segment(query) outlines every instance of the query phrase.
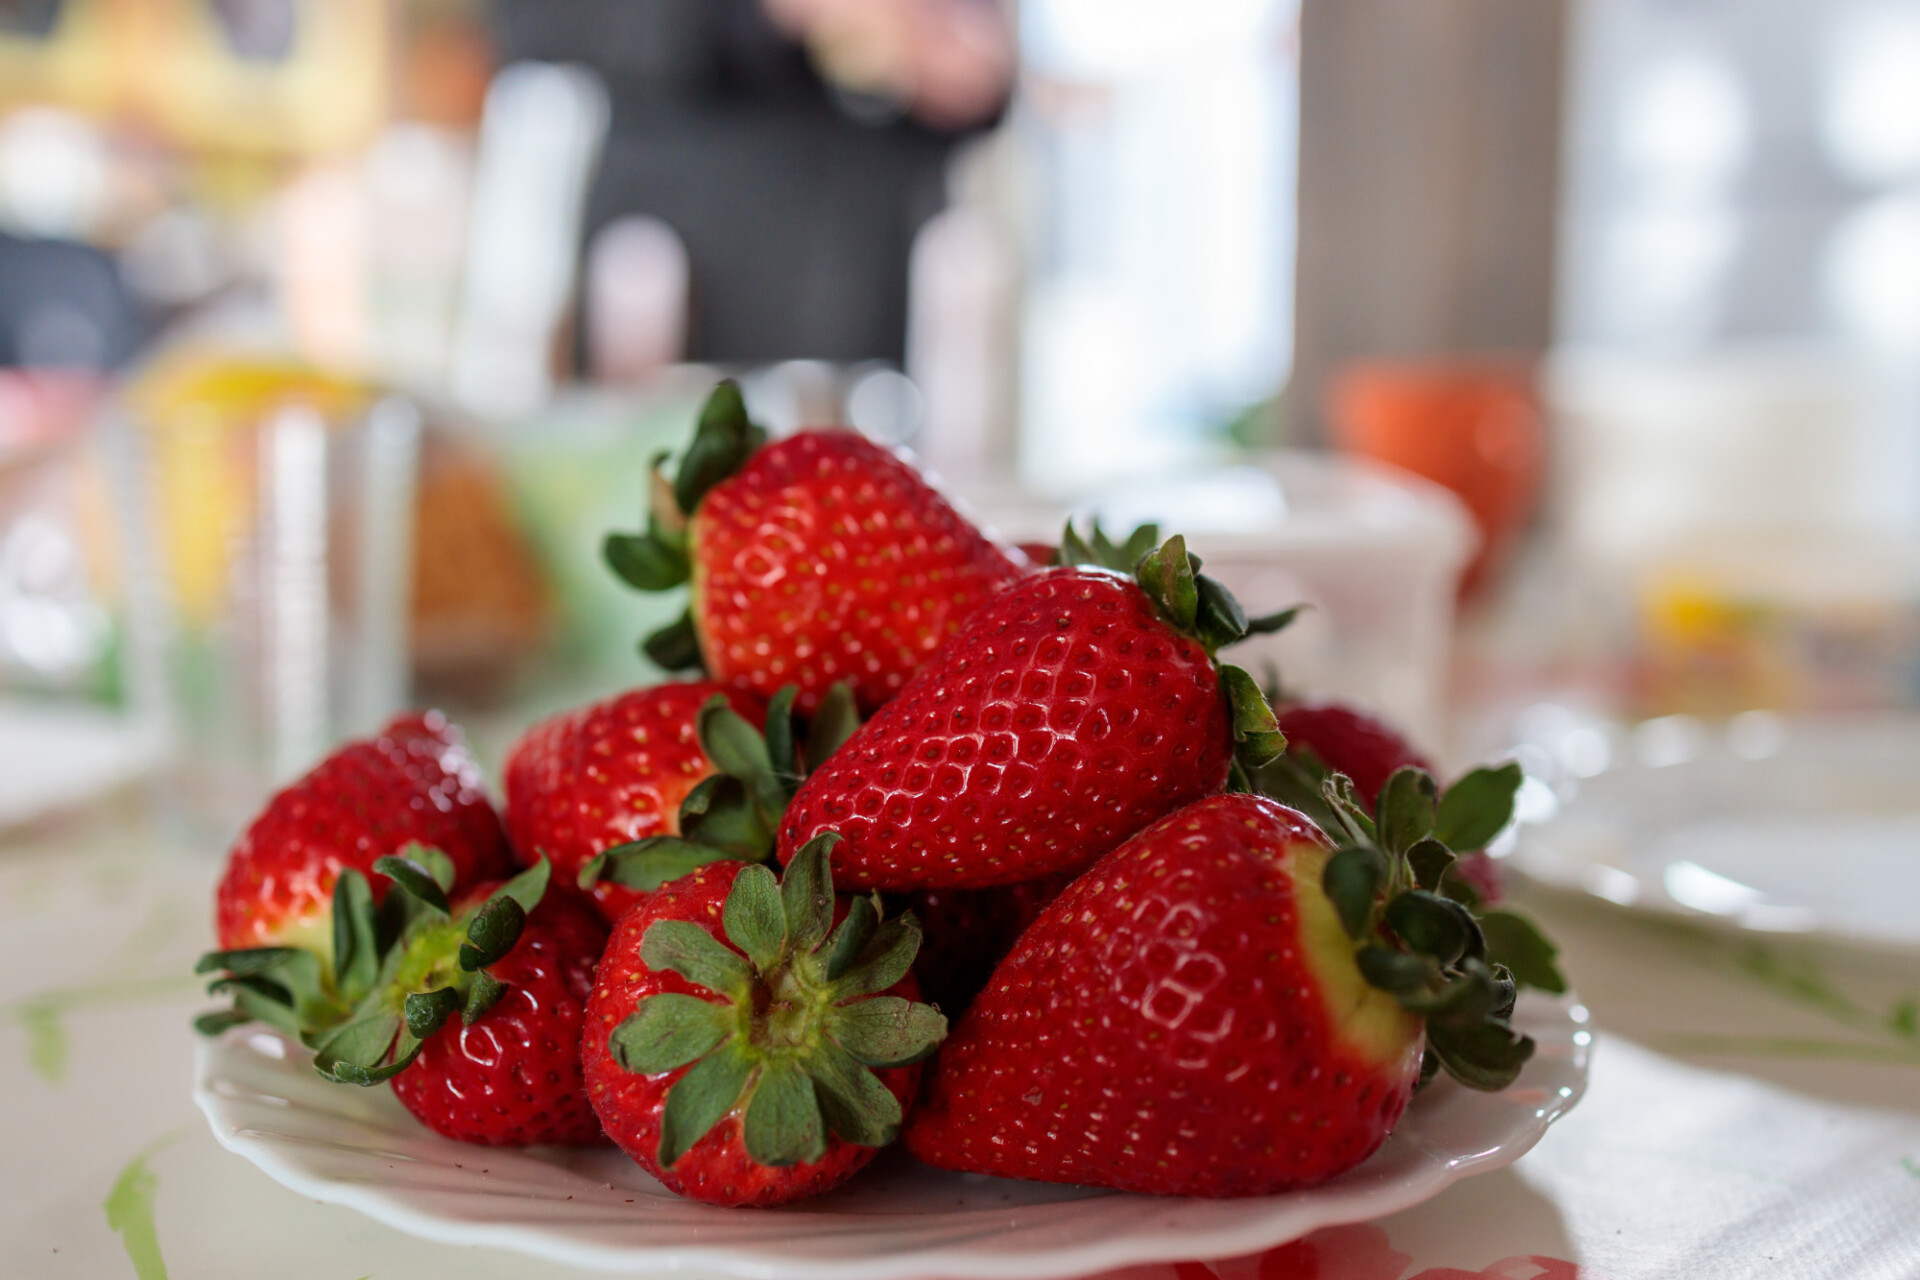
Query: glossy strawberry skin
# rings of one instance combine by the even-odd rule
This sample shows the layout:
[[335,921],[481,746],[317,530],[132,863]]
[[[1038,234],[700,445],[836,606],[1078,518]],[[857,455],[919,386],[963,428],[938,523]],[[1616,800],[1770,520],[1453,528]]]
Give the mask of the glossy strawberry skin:
[[[716,693],[726,696],[732,708],[757,725],[765,718],[765,707],[754,697],[710,681],[665,684],[636,690],[550,718],[528,731],[511,750],[505,768],[506,824],[517,857],[526,865],[543,855],[552,862],[554,888],[572,892],[582,865],[606,848],[655,835],[678,834],[678,809],[689,790],[716,771],[696,737],[696,714]],[[604,916],[612,922],[642,894],[605,882],[594,887],[593,898]]]
[[509,987],[498,1002],[469,1027],[457,1014],[423,1044],[419,1057],[390,1082],[394,1093],[412,1114],[434,1131],[458,1141],[496,1146],[587,1145],[606,1141],[586,1093],[580,1054],[581,1031],[598,961],[607,937],[606,923],[578,900],[550,894],[530,914],[516,947],[487,970]]
[[1330,769],[1348,775],[1353,781],[1363,807],[1372,812],[1380,789],[1397,769],[1410,765],[1433,773],[1432,766],[1402,735],[1381,720],[1336,702],[1290,704],[1276,711],[1281,730],[1287,737],[1289,751],[1310,750]]
[[[771,1207],[819,1195],[846,1180],[872,1160],[877,1151],[829,1136],[826,1154],[819,1161],[780,1168],[761,1166],[746,1156],[741,1139],[741,1107],[725,1117],[670,1168],[662,1168],[656,1158],[666,1094],[690,1067],[650,1076],[627,1072],[615,1061],[608,1044],[611,1033],[649,996],[672,992],[711,1000],[713,995],[672,972],[649,968],[639,954],[646,929],[662,919],[697,922],[730,948],[720,922],[723,906],[734,879],[746,864],[719,861],[666,884],[620,919],[606,947],[588,1009],[581,1049],[589,1095],[607,1136],[671,1191],[702,1202],[724,1206]],[[880,1082],[908,1109],[918,1088],[922,1065],[876,1070]],[[911,975],[883,993],[916,999],[918,990]],[[847,899],[842,897],[836,916],[842,916]]]
[[897,890],[1006,884],[1078,870],[1154,820],[1222,786],[1232,750],[1229,710],[1212,660],[1201,646],[1170,629],[1135,582],[1096,568],[1054,568],[1029,577],[993,598],[947,646],[801,786],[780,828],[779,855],[784,862],[812,836],[831,829],[844,838],[834,854],[836,882],[845,888]]
[[455,730],[439,713],[413,713],[396,718],[376,737],[344,745],[301,779],[276,794],[231,850],[216,900],[216,932],[223,950],[291,943],[327,949],[333,885],[343,867],[368,872],[376,895],[385,892],[387,878],[371,874],[373,862],[417,842],[440,850],[454,863],[457,889],[503,874],[510,862],[500,821],[486,795],[478,768]]
[[709,490],[692,518],[693,617],[708,671],[720,682],[769,698],[786,683],[799,685],[798,709],[809,713],[834,682],[851,679],[863,713],[885,703],[979,606],[1023,570],[1012,554],[980,532],[900,456],[848,430],[808,430],[760,448],[738,473]]
[[[1418,1024],[1360,981],[1350,947],[1317,884],[1323,838],[1307,818],[1261,796],[1210,797],[1155,824],[1081,875],[1029,928],[945,1044],[903,1140],[919,1159],[950,1169],[1152,1193],[1216,1197],[1266,1194],[1325,1181],[1371,1155],[1398,1120],[1417,1080],[1422,1047]],[[1347,973],[1316,960],[1343,947]],[[1364,1011],[1338,1021],[1333,1009]]]
[[897,907],[912,911],[922,926],[924,938],[913,968],[924,996],[952,1020],[964,1011],[1023,932],[1075,877],[1069,872],[1030,881],[981,889],[929,889],[897,895]]

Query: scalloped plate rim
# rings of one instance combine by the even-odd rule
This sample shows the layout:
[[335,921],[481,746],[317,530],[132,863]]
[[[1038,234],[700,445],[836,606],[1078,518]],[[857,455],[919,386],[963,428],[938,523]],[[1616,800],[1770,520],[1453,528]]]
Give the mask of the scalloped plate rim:
[[[544,1260],[600,1272],[684,1271],[755,1280],[1065,1280],[1133,1266],[1255,1254],[1329,1226],[1375,1219],[1419,1205],[1462,1179],[1506,1167],[1534,1147],[1554,1122],[1579,1102],[1587,1087],[1591,1042],[1590,1019],[1574,995],[1556,998],[1528,997],[1533,1013],[1518,1020],[1526,1030],[1552,1031],[1567,1044],[1566,1083],[1530,1113],[1515,1111],[1514,1131],[1490,1149],[1437,1159],[1430,1155],[1404,1177],[1381,1186],[1348,1188],[1335,1184],[1237,1201],[1193,1201],[1132,1195],[1157,1205],[1230,1204],[1249,1208],[1248,1221],[1230,1228],[1182,1232],[1166,1228],[1024,1253],[968,1252],[964,1244],[877,1255],[824,1259],[776,1259],[759,1250],[695,1244],[631,1245],[569,1239],[564,1223],[553,1227],[494,1223],[457,1218],[416,1207],[382,1187],[312,1173],[281,1153],[278,1145],[225,1121],[211,1068],[230,1040],[259,1028],[241,1028],[196,1046],[194,1100],[220,1146],[246,1159],[280,1185],[321,1203],[341,1205],[409,1235],[450,1245],[499,1247]],[[455,1150],[515,1155],[511,1150],[449,1144]],[[1107,1192],[1090,1198],[1102,1202],[1131,1193]]]

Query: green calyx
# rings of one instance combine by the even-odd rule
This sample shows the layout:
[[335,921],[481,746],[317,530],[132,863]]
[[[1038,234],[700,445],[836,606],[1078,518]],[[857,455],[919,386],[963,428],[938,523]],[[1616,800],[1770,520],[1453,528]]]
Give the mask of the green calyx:
[[[1457,849],[1478,849],[1508,823],[1522,775],[1517,764],[1474,770],[1442,794],[1429,773],[1403,766],[1383,785],[1372,815],[1357,803],[1351,779],[1288,760],[1287,784],[1268,793],[1310,814],[1339,844],[1326,863],[1322,886],[1355,946],[1355,959],[1364,978],[1426,1023],[1428,1052],[1423,1079],[1442,1069],[1469,1087],[1496,1092],[1512,1083],[1535,1046],[1509,1022],[1521,986],[1559,994],[1568,988],[1555,963],[1556,950],[1530,922],[1514,912],[1485,910],[1471,886],[1453,872]],[[1260,775],[1268,783],[1275,770]]]
[[778,824],[804,776],[802,761],[815,767],[833,753],[860,724],[851,684],[840,682],[831,687],[811,719],[803,748],[799,743],[793,708],[798,686],[786,685],[771,698],[764,726],[759,730],[732,708],[724,696],[716,694],[700,709],[695,721],[696,736],[717,771],[690,790],[677,812],[678,834],[650,837],[609,848],[582,866],[577,883],[583,890],[605,881],[648,892],[711,861],[730,860],[764,864],[773,856]]
[[840,837],[826,832],[803,845],[779,882],[764,865],[741,870],[723,906],[721,925],[729,947],[697,923],[669,920],[653,923],[642,938],[642,960],[654,970],[670,970],[704,991],[699,996],[665,992],[648,998],[610,1034],[609,1049],[623,1070],[652,1075],[689,1067],[666,1096],[658,1149],[659,1164],[669,1168],[723,1118],[740,1108],[743,1146],[755,1162],[774,1167],[817,1161],[826,1153],[829,1133],[855,1145],[880,1147],[894,1141],[904,1117],[899,1101],[874,1072],[907,1065],[929,1056],[946,1035],[946,1019],[932,1006],[882,994],[905,977],[920,947],[921,931],[912,913],[884,919],[878,896],[856,899],[837,928],[832,926],[835,901],[829,855]]
[[[728,379],[717,384],[702,408],[692,438],[668,480],[662,466],[670,455],[663,453],[653,459],[647,527],[640,533],[610,532],[603,542],[603,558],[616,576],[639,591],[662,592],[688,583],[692,575],[688,524],[699,503],[714,486],[736,473],[766,440],[767,432],[749,419],[738,382]],[[655,664],[668,671],[702,669],[704,664],[690,612],[644,639],[641,649]]]
[[333,895],[334,960],[330,969],[312,952],[289,947],[207,952],[195,966],[198,973],[216,975],[208,994],[229,994],[231,1007],[200,1017],[195,1026],[207,1035],[254,1020],[273,1026],[314,1049],[316,1071],[335,1082],[369,1085],[391,1078],[411,1064],[425,1042],[456,1013],[470,1026],[498,1001],[508,987],[487,970],[516,946],[528,915],[544,895],[550,870],[544,859],[500,887],[484,901],[456,913],[446,897],[455,877],[451,862],[439,851],[413,844],[403,855],[380,858],[373,868],[394,882],[377,908],[367,878],[355,868],[340,872]]
[[[1189,552],[1181,534],[1160,542],[1158,525],[1141,524],[1121,544],[1112,541],[1095,520],[1090,536],[1083,538],[1069,521],[1062,535],[1056,564],[1098,567],[1132,576],[1170,626],[1203,646],[1209,654],[1254,635],[1276,633],[1294,620],[1302,606],[1251,619],[1226,586],[1200,572],[1202,560]],[[1241,667],[1216,662],[1223,693],[1229,704],[1235,750],[1229,785],[1236,790],[1251,790],[1248,773],[1281,756],[1287,744],[1270,705],[1252,676]]]

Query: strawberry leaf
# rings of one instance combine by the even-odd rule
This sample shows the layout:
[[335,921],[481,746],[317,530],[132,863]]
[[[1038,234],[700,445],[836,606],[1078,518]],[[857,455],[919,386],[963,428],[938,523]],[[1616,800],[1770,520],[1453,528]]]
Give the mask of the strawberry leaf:
[[401,889],[421,903],[443,916],[451,913],[445,889],[426,866],[413,857],[390,856],[378,858],[372,866],[375,871],[388,877]]
[[655,1074],[673,1070],[700,1060],[724,1043],[736,1028],[735,1012],[726,1006],[679,993],[661,993],[642,1001],[634,1014],[625,1019],[609,1036],[609,1050],[623,1069],[638,1074]]
[[947,1033],[947,1021],[934,1007],[893,996],[876,996],[838,1006],[828,1026],[829,1034],[858,1061],[869,1067],[887,1068],[908,1065],[932,1054]]
[[788,934],[780,890],[771,871],[763,865],[749,866],[736,876],[723,906],[722,923],[727,936],[762,972],[771,969],[784,957]]
[[851,968],[831,984],[836,1000],[846,1000],[887,990],[904,978],[920,948],[922,935],[918,922],[910,911],[880,924]]
[[1256,769],[1279,757],[1285,750],[1286,738],[1279,728],[1276,716],[1262,695],[1254,678],[1242,668],[1231,664],[1220,664],[1219,681],[1229,705],[1236,757],[1245,768]]
[[779,689],[769,701],[763,736],[771,773],[782,783],[785,789],[781,799],[781,810],[799,782],[800,775],[794,736],[793,706],[798,693],[798,685],[788,684]]
[[750,421],[738,382],[726,378],[713,389],[701,411],[695,433],[678,465],[673,487],[675,503],[680,513],[692,516],[702,498],[715,485],[738,471],[765,438],[765,432]]
[[1385,921],[1412,951],[1431,958],[1443,969],[1453,966],[1467,955],[1478,931],[1471,914],[1458,904],[1438,895],[1416,889],[1396,895],[1388,902],[1384,914]]
[[463,1025],[473,1025],[503,997],[508,989],[507,984],[495,978],[484,969],[473,974],[472,980],[462,1012]]
[[687,921],[663,920],[651,924],[642,940],[642,959],[652,969],[673,971],[693,984],[735,999],[745,998],[752,975],[747,961],[698,925]]
[[663,1112],[657,1157],[662,1167],[670,1167],[736,1105],[756,1063],[736,1041],[702,1058],[669,1090]]
[[198,1034],[211,1037],[219,1035],[235,1026],[248,1024],[254,1021],[251,1016],[237,1009],[214,1010],[195,1018],[193,1025]]
[[1177,630],[1186,633],[1193,633],[1198,607],[1198,590],[1195,580],[1195,567],[1188,553],[1183,535],[1175,535],[1141,560],[1137,580]]
[[1490,958],[1508,969],[1520,985],[1556,994],[1563,994],[1568,990],[1566,980],[1556,964],[1557,948],[1526,918],[1510,911],[1494,910],[1482,913],[1479,918]]
[[1369,984],[1402,998],[1415,996],[1427,990],[1439,977],[1439,971],[1430,960],[1420,956],[1378,945],[1362,947],[1356,954],[1356,963]]
[[690,610],[673,622],[651,633],[642,640],[641,652],[663,671],[674,672],[706,669]]
[[880,922],[880,912],[873,898],[856,898],[851,902],[846,916],[828,939],[825,975],[829,982],[838,980],[853,966],[870,942]]
[[1195,579],[1197,598],[1195,629],[1203,645],[1211,651],[1239,641],[1247,635],[1248,621],[1244,610],[1232,593],[1216,580],[1206,575],[1197,575]]
[[834,894],[830,865],[830,852],[841,841],[837,833],[827,832],[808,840],[787,865],[780,888],[788,938],[795,952],[812,952],[825,938],[833,921]]
[[1244,637],[1277,633],[1293,623],[1301,612],[1310,607],[1304,603],[1269,614],[1252,617],[1247,620]]
[[652,592],[664,591],[688,582],[690,575],[690,565],[685,549],[657,536],[650,531],[642,534],[610,533],[605,537],[602,547],[603,558],[610,569],[627,584],[641,591]]
[[1388,873],[1387,863],[1377,850],[1364,846],[1350,846],[1339,850],[1329,857],[1322,874],[1322,888],[1334,907],[1347,934],[1357,941],[1368,932],[1378,895]]
[[802,1066],[814,1083],[816,1100],[831,1131],[842,1140],[857,1145],[873,1147],[885,1146],[896,1138],[905,1114],[898,1100],[871,1071],[830,1040],[802,1060]]
[[1422,769],[1403,767],[1394,772],[1380,790],[1376,808],[1379,839],[1388,853],[1394,855],[1402,854],[1432,834],[1436,818],[1438,793],[1432,777]]
[[406,1028],[410,1034],[423,1041],[435,1034],[456,1011],[461,1009],[463,1002],[459,994],[452,987],[443,987],[429,992],[415,992],[406,996],[403,1007]]
[[1469,1029],[1430,1027],[1428,1042],[1444,1069],[1461,1083],[1477,1090],[1492,1092],[1506,1088],[1516,1079],[1522,1066],[1532,1055],[1535,1046],[1531,1039],[1498,1022],[1485,1021]]
[[733,860],[739,856],[731,850],[703,842],[672,836],[657,836],[614,847],[601,853],[583,865],[578,876],[579,887],[587,891],[597,882],[604,881],[643,891],[650,891],[699,867],[717,861]]
[[1440,892],[1448,870],[1457,861],[1453,852],[1437,840],[1426,838],[1416,842],[1407,850],[1407,861],[1416,886],[1431,892]]
[[405,1024],[401,1013],[388,1008],[382,1008],[351,1020],[324,1037],[316,1047],[315,1068],[322,1075],[341,1082],[368,1085],[384,1080],[399,1070],[376,1075]]
[[1516,795],[1522,780],[1521,768],[1516,761],[1494,768],[1477,768],[1460,779],[1440,798],[1433,835],[1456,852],[1469,852],[1483,848],[1493,840],[1511,819]]
[[467,941],[461,944],[458,953],[458,964],[462,970],[471,973],[494,963],[509,953],[518,941],[526,921],[526,911],[514,897],[502,895],[490,898],[470,919],[466,932]]
[[783,1167],[820,1160],[826,1150],[826,1129],[811,1081],[799,1065],[787,1058],[767,1061],[749,1100],[743,1122],[743,1140],[747,1154],[758,1163],[772,1167]]
[[378,975],[381,959],[376,915],[370,887],[364,875],[356,868],[345,868],[337,877],[332,898],[333,951],[336,981],[342,1001],[349,1005],[357,1004],[372,986]]
[[806,759],[809,768],[816,769],[837,751],[861,725],[852,685],[849,681],[840,681],[830,686],[814,713],[809,729],[806,747]]

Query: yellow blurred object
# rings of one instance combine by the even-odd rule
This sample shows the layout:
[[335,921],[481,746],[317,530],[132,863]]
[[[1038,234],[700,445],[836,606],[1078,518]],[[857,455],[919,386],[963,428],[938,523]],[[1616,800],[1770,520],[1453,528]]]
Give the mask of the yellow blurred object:
[[270,155],[313,155],[364,143],[389,112],[392,29],[386,0],[287,0],[285,6],[217,6],[209,0],[69,0],[57,8],[45,32],[0,35],[0,107],[25,102],[55,102],[97,115],[125,115],[191,149]]
[[364,410],[372,395],[367,387],[288,360],[201,349],[179,351],[161,358],[130,385],[125,396],[134,415],[150,435],[160,530],[164,531],[168,575],[182,623],[201,626],[218,616],[227,588],[231,544],[252,523],[255,486],[252,435],[244,430],[277,407],[292,402],[311,406],[331,425],[353,420]]
[[1654,562],[1640,574],[1638,590],[1644,706],[1648,714],[1685,713],[1718,717],[1758,708],[1813,712],[1882,709],[1920,704],[1920,549],[1888,539],[1750,540],[1743,544],[1701,548]]

